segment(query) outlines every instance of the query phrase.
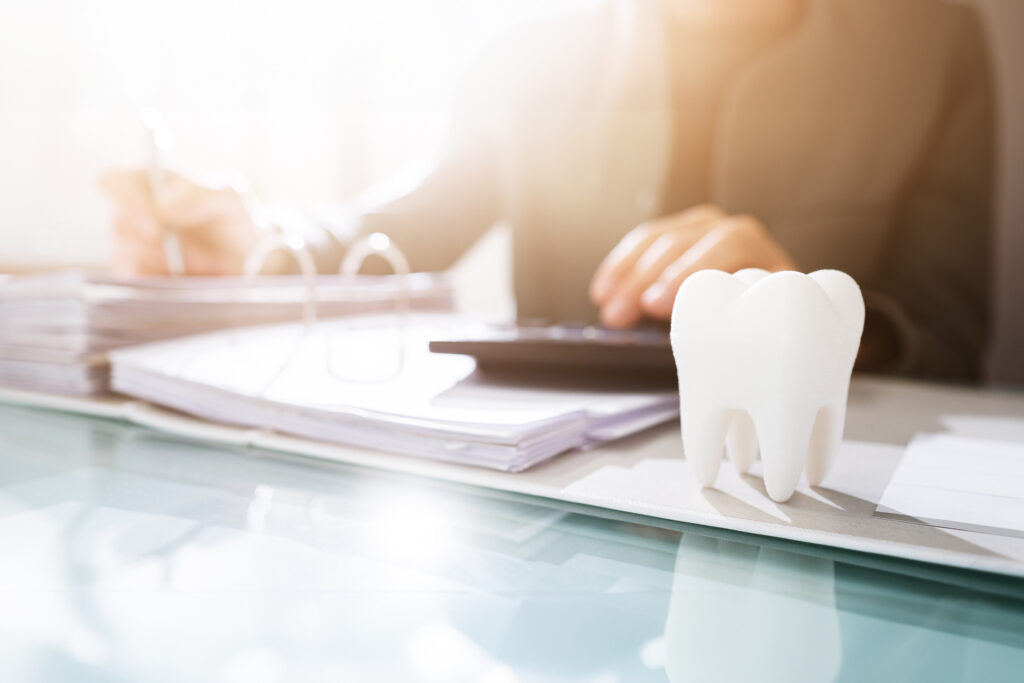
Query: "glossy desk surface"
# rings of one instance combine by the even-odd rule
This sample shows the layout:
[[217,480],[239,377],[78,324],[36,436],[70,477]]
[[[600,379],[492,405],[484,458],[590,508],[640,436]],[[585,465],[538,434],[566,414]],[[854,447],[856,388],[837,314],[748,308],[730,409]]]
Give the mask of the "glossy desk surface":
[[1024,581],[703,528],[255,451],[209,446],[114,422],[0,404],[0,681],[585,681],[593,683],[660,681],[1020,681],[1024,675]]

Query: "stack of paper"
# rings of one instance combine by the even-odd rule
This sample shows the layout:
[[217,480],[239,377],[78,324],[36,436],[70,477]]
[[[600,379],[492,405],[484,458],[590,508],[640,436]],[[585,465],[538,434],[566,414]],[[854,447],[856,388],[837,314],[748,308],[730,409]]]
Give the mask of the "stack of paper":
[[[247,278],[237,277],[205,278],[122,278],[78,272],[63,272],[54,274],[11,277],[0,280],[0,384],[55,393],[92,394],[105,392],[108,384],[107,351],[129,345],[214,330],[301,319],[308,296],[303,280],[296,276]],[[316,288],[317,317],[323,317],[394,309],[398,281],[388,276],[320,276]],[[443,274],[415,274],[405,281],[410,303],[415,309],[450,310],[453,301],[451,284]]]
[[876,511],[876,515],[949,528],[1024,537],[1024,444],[945,434],[917,435],[909,445],[879,502]]
[[363,316],[319,324],[311,334],[298,325],[274,326],[208,334],[121,350],[112,354],[114,390],[214,421],[416,456],[518,471],[565,451],[631,434],[678,415],[678,396],[675,391],[608,386],[596,380],[581,382],[550,381],[547,386],[531,381],[500,379],[477,372],[471,357],[429,353],[429,339],[476,332],[474,324],[450,315],[414,314],[403,332],[392,315]]

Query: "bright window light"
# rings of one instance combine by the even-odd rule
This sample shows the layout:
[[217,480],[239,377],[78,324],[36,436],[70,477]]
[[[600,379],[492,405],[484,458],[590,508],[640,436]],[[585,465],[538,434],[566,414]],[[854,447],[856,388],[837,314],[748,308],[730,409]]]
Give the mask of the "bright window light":
[[96,190],[96,175],[109,165],[136,166],[147,160],[139,110],[158,107],[176,141],[172,161],[180,167],[244,173],[265,198],[307,206],[337,202],[396,171],[436,145],[459,74],[487,40],[516,23],[582,3],[578,0],[184,0],[173,2],[147,0],[0,0],[0,167],[0,243],[5,244],[0,266],[86,262],[101,265],[108,254],[106,206]]

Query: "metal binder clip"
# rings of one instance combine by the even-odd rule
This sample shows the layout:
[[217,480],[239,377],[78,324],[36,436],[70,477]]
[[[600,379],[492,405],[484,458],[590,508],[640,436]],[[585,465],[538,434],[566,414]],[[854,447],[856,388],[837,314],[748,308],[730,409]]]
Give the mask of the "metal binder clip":
[[[340,273],[344,280],[354,280],[366,258],[372,255],[379,255],[387,261],[396,274],[397,293],[395,298],[397,351],[395,364],[372,376],[357,375],[339,369],[338,353],[349,359],[364,357],[367,350],[379,358],[384,355],[378,345],[371,349],[359,350],[357,341],[345,339],[346,333],[355,332],[355,327],[343,324],[337,332],[325,329],[322,321],[318,323],[317,306],[318,301],[316,267],[311,253],[303,238],[274,228],[246,259],[244,272],[247,277],[256,277],[274,252],[287,251],[298,264],[306,293],[302,311],[302,331],[286,345],[280,357],[273,361],[274,369],[257,395],[266,395],[301,352],[323,353],[327,375],[340,382],[370,384],[385,382],[400,374],[405,365],[407,316],[410,306],[408,276],[410,269],[406,258],[390,239],[380,233],[374,233],[353,244],[341,266]],[[246,351],[240,338],[236,336],[232,339],[239,347],[239,353],[244,355]],[[266,364],[267,358],[253,359]]]
[[395,273],[397,292],[395,297],[396,335],[398,343],[396,354],[397,361],[394,368],[378,377],[358,377],[339,371],[336,364],[336,353],[339,347],[344,349],[345,344],[328,343],[327,362],[329,374],[340,381],[351,383],[375,383],[388,381],[401,373],[405,364],[408,314],[410,306],[408,277],[410,272],[408,261],[405,256],[389,237],[380,232],[370,234],[351,245],[341,265],[339,272],[345,279],[354,279],[369,256],[377,255],[384,259]]
[[[315,331],[317,290],[317,278],[316,265],[308,246],[300,236],[288,233],[275,225],[256,246],[247,257],[243,267],[244,277],[255,278],[261,272],[270,256],[277,251],[285,251],[294,258],[298,266],[305,290],[305,295],[302,308],[302,329],[300,334],[295,337],[275,365],[276,368],[258,393],[259,397],[265,395],[285,371],[294,357]],[[244,353],[245,346],[238,337],[236,332],[231,335],[231,343],[239,347],[239,352]],[[259,361],[266,362],[266,358]]]
[[304,330],[307,334],[311,332],[316,321],[316,265],[308,246],[301,237],[277,229],[267,235],[246,258],[243,271],[246,277],[255,277],[261,272],[271,254],[281,250],[289,253],[296,260],[306,291],[302,318]]

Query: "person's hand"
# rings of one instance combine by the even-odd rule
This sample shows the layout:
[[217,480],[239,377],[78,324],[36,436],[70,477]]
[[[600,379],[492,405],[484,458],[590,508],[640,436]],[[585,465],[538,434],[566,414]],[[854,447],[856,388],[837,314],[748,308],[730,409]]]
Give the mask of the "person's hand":
[[657,319],[669,319],[678,288],[688,276],[699,270],[714,269],[731,272],[753,267],[770,271],[795,270],[796,266],[782,247],[775,241],[761,222],[749,215],[729,216],[716,206],[702,205],[674,215],[644,223],[628,233],[603,261],[590,284],[591,300],[599,307],[602,322],[609,327],[631,327],[645,316]]
[[228,275],[241,273],[247,256],[259,240],[260,234],[239,192],[231,187],[207,187],[174,173],[165,172],[166,178],[159,202],[154,200],[145,170],[109,171],[100,180],[101,189],[114,203],[115,251],[113,269],[121,274],[144,275],[162,275],[168,272],[163,246],[164,230],[174,230],[178,235],[186,274],[191,275]]

